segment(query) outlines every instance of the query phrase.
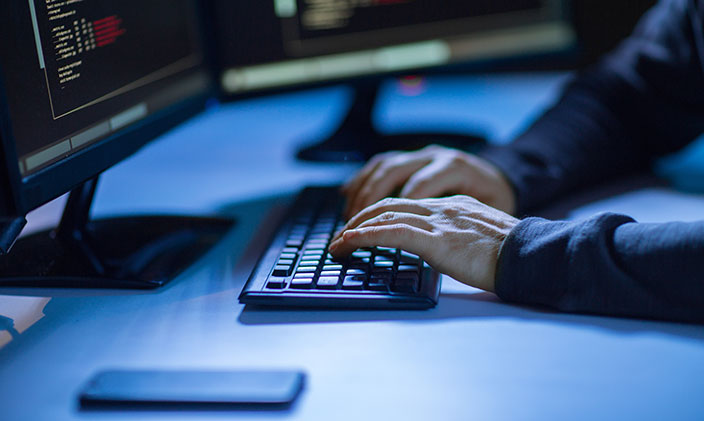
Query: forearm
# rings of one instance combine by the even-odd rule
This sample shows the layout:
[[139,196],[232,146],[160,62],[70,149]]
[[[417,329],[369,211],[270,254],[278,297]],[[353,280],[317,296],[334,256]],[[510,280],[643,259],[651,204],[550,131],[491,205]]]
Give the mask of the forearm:
[[572,190],[595,184],[614,177],[643,170],[650,165],[652,155],[644,145],[637,145],[645,136],[639,133],[641,126],[631,119],[633,115],[618,110],[629,109],[626,105],[615,105],[610,102],[630,98],[635,102],[640,102],[633,91],[619,79],[608,74],[606,70],[598,69],[579,78],[566,90],[561,100],[526,131],[510,144],[489,148],[480,155],[500,169],[513,187],[516,194],[517,215],[525,215],[549,203],[556,198]]
[[503,299],[514,302],[546,305],[564,311],[663,319],[692,322],[704,322],[704,222],[690,223],[640,224],[623,215],[601,214],[587,220],[578,222],[555,222],[537,218],[526,219],[514,228],[503,245],[497,271],[496,292]]
[[483,156],[503,171],[516,191],[518,214],[522,215],[549,202],[565,192],[649,167],[653,159],[680,149],[704,131],[704,98],[700,93],[704,88],[704,76],[701,65],[704,54],[704,37],[701,32],[704,8],[690,0],[662,0],[642,21],[635,32],[616,50],[591,69],[582,74],[567,88],[559,102],[512,144],[487,150]]

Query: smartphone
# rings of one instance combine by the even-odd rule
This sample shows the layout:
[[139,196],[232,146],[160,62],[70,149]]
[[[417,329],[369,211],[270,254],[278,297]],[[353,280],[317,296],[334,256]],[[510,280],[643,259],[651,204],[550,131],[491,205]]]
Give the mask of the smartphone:
[[207,406],[224,406],[248,408],[284,408],[293,403],[303,388],[305,375],[299,371],[252,371],[148,370],[108,370],[95,374],[83,387],[79,395],[80,405],[85,408],[108,407],[138,407],[149,406],[157,409],[182,408],[186,406],[200,407]]

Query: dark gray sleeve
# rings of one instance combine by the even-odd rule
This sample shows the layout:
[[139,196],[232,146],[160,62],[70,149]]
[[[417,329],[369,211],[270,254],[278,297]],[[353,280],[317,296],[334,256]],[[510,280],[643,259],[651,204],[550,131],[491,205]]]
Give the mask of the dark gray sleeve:
[[596,66],[575,78],[564,93],[560,101],[541,118],[525,133],[509,145],[490,148],[482,156],[497,165],[511,182],[517,195],[518,215],[524,215],[572,189],[595,184],[613,177],[649,168],[654,158],[682,148],[704,131],[704,36],[703,3],[696,0],[663,0],[645,16],[633,34],[616,50]]
[[502,299],[513,302],[545,305],[564,311],[694,322],[704,322],[704,222],[685,223],[641,224],[626,216],[604,213],[579,222],[551,221],[539,218],[527,218],[514,228],[503,244],[497,270],[496,292]]

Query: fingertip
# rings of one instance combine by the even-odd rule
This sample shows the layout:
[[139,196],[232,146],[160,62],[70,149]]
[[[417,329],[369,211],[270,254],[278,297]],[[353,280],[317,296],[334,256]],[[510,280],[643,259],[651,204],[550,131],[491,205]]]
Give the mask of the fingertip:
[[344,238],[344,234],[343,237],[331,243],[328,249],[329,253],[335,258],[342,258],[350,254],[352,252],[348,248],[346,244]]
[[334,254],[338,247],[338,240],[333,240],[330,244],[328,248],[328,250],[329,252]]

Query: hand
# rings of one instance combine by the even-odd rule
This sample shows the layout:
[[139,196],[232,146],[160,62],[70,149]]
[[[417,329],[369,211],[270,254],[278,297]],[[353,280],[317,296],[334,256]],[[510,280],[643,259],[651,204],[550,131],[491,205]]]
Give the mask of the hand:
[[389,196],[400,188],[400,197],[415,199],[446,196],[450,194],[460,194],[474,197],[487,204],[510,214],[515,213],[515,198],[513,189],[498,169],[488,162],[476,156],[456,150],[433,145],[414,152],[391,152],[378,155],[371,159],[356,176],[351,179],[341,190],[347,198],[347,206],[344,213],[348,219],[370,205],[381,199]]
[[436,270],[468,285],[493,292],[498,255],[503,241],[519,220],[499,210],[495,209],[467,196],[454,196],[449,198],[416,200],[408,199],[385,199],[367,208],[352,218],[344,228],[334,238],[329,249],[332,255],[337,258],[345,257],[358,248],[377,246],[400,248],[420,256]]

